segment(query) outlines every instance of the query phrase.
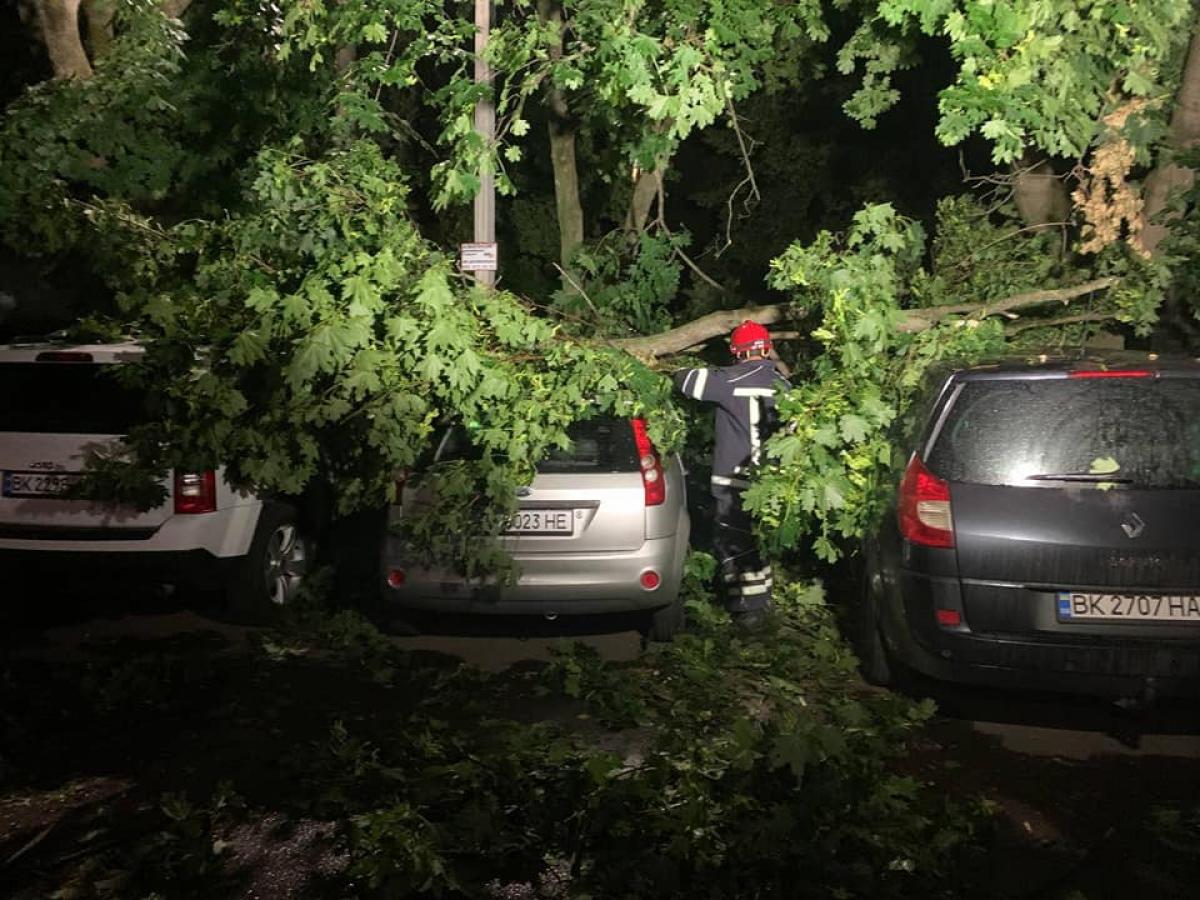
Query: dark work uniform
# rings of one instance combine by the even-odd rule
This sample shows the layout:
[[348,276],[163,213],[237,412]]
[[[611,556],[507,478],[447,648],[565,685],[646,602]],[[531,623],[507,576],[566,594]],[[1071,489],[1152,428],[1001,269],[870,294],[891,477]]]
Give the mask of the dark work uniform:
[[775,394],[791,387],[770,360],[751,360],[729,367],[686,370],[675,374],[676,385],[685,396],[717,405],[711,491],[715,501],[714,542],[727,609],[736,614],[769,607],[773,582],[770,568],[763,560],[753,536],[751,518],[742,505],[742,492],[750,483],[745,479],[749,469],[761,462],[762,445],[778,425]]

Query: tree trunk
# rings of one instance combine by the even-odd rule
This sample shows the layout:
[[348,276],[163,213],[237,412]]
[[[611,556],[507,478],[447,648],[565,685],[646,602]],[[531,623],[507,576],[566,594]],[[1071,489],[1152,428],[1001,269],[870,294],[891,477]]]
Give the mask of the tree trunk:
[[87,25],[88,48],[92,59],[97,60],[107,53],[113,38],[113,21],[115,14],[115,0],[82,0],[82,5]]
[[357,59],[357,44],[345,44],[337,47],[334,60],[335,70],[338,74],[344,73]]
[[651,171],[640,171],[635,181],[625,225],[626,231],[635,238],[646,226],[651,208],[658,195],[664,167],[660,165]]
[[[676,354],[716,337],[724,335],[747,318],[766,326],[802,316],[805,310],[789,303],[714,312],[660,334],[617,340],[610,343],[636,356],[651,359]],[[1014,312],[1056,302],[1068,305],[1072,300],[1115,286],[1120,280],[1114,277],[1104,277],[1069,287],[1025,292],[990,302],[948,305],[906,310],[896,328],[904,334],[923,331],[952,316],[965,316],[964,325],[995,315],[1001,314],[1015,318]],[[1091,315],[1086,321],[1112,319],[1117,313]]]
[[55,78],[64,79],[74,78],[87,79],[93,75],[93,69],[84,48],[80,32],[79,19],[80,0],[37,0],[37,10],[43,38],[52,66]]
[[1065,222],[1070,213],[1071,205],[1065,183],[1055,175],[1050,165],[1044,160],[1036,160],[1027,153],[1022,159],[1013,165],[1013,183],[1014,199],[1022,221],[1028,226],[1041,226]]
[[[579,190],[578,171],[576,159],[576,133],[566,100],[560,89],[551,85],[548,90],[548,126],[560,239],[560,263],[563,269],[567,269],[570,258],[582,243],[584,234],[584,219]],[[558,41],[549,51],[552,61],[561,58],[563,47],[563,10],[555,0],[539,0],[539,15],[543,22],[555,24],[558,29]]]
[[[1152,255],[1170,230],[1171,220],[1154,223],[1153,219],[1163,213],[1173,195],[1191,188],[1196,174],[1191,169],[1177,164],[1168,156],[1147,177],[1144,187],[1143,227],[1141,233],[1143,245]],[[1200,144],[1200,31],[1192,36],[1169,128],[1166,153],[1189,149]]]
[[570,258],[582,243],[584,235],[584,221],[579,189],[575,147],[576,134],[572,127],[563,125],[552,120],[549,127],[550,137],[551,160],[553,168],[557,215],[560,234],[560,258],[563,269],[567,268]]

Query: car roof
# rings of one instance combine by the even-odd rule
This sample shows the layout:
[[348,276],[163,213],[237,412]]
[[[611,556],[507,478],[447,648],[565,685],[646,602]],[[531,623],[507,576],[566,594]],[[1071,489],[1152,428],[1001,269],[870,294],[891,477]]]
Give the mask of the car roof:
[[38,338],[26,341],[21,339],[5,344],[0,344],[0,363],[56,361],[52,358],[47,358],[47,354],[86,354],[91,360],[81,357],[74,361],[88,361],[99,364],[112,364],[136,361],[144,355],[145,349],[140,343],[132,340],[102,343],[75,343]]
[[1200,377],[1200,357],[1144,351],[1107,351],[1069,355],[1036,354],[1002,357],[984,362],[950,368],[955,380],[975,380],[1058,377],[1072,372],[1102,370],[1138,369],[1156,373]]

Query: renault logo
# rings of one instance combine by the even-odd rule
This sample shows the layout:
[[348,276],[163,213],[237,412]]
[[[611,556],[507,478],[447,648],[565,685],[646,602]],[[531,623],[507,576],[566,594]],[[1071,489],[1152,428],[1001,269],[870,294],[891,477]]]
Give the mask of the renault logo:
[[1134,512],[1129,512],[1122,520],[1121,527],[1128,538],[1133,539],[1138,537],[1143,533],[1146,523]]

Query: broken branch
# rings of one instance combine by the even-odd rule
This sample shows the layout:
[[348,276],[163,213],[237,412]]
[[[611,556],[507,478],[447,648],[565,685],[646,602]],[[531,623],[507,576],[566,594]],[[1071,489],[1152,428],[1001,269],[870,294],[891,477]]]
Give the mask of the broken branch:
[[1081,323],[1111,321],[1116,320],[1116,313],[1109,313],[1093,312],[1047,319],[1041,319],[1025,320],[1005,327],[1005,333],[1011,335],[1033,328],[1052,327]]
[[[654,358],[676,354],[726,334],[743,321],[749,319],[764,325],[800,318],[805,312],[804,307],[788,303],[713,312],[685,324],[656,335],[623,339],[613,342],[619,348],[643,358]],[[1068,303],[1072,300],[1116,285],[1120,280],[1115,277],[1104,277],[1071,287],[1024,292],[996,301],[931,307],[904,311],[904,317],[897,327],[901,333],[915,333],[925,330],[950,317],[962,315],[978,319],[1055,302]]]

